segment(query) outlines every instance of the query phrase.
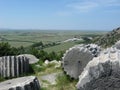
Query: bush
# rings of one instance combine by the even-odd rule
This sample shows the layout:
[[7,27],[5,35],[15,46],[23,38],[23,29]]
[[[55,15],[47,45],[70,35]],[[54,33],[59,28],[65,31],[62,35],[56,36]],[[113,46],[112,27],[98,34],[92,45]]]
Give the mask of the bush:
[[15,55],[18,55],[18,51],[17,48],[11,47],[9,43],[5,42],[1,42],[3,43],[0,43],[0,56]]

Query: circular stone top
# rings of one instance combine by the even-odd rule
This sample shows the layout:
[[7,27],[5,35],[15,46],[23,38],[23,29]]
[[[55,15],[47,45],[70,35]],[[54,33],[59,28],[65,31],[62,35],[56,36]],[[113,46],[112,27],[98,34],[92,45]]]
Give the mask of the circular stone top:
[[73,47],[66,51],[66,52],[63,57],[62,66],[67,75],[69,75],[71,78],[78,79],[78,77],[83,70],[83,69],[86,65],[93,57],[92,53],[85,47],[81,45],[79,46],[77,46]]
[[86,44],[79,44],[81,45],[77,45],[73,47],[66,51],[62,58],[62,66],[67,75],[69,75],[71,78],[78,79],[79,75],[80,75],[84,68],[91,59],[92,61],[93,57],[99,56],[98,55],[100,51],[101,50],[99,46],[95,44],[90,44],[84,45]]
[[0,90],[8,90],[9,88],[13,88],[19,86],[23,86],[30,83],[30,82],[34,82],[32,81],[37,77],[33,76],[28,76],[26,77],[22,77],[9,80],[5,81],[0,83]]
[[18,55],[18,57],[24,56],[28,58],[29,59],[29,63],[32,64],[36,63],[40,60],[38,59],[33,55],[29,54],[20,54],[22,55]]

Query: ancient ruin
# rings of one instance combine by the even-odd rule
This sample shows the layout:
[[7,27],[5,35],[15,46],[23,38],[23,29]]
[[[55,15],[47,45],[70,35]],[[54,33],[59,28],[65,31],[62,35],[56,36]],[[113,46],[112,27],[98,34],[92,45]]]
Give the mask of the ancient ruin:
[[20,57],[25,57],[29,59],[29,64],[34,64],[38,62],[40,60],[33,55],[31,54],[21,54],[19,55],[17,56]]
[[29,72],[29,62],[28,58],[21,56],[23,57],[11,56],[4,56],[0,58],[0,76],[2,77],[9,78],[14,77],[18,77],[23,74],[25,74]]
[[5,81],[0,83],[0,90],[40,90],[40,85],[38,79],[34,76],[29,76],[25,77],[22,77],[18,78]]
[[92,57],[96,57],[98,55],[100,51],[100,47],[94,44],[83,45],[82,43],[82,45],[78,45],[73,47],[68,50],[67,50],[62,59],[63,59],[62,62],[62,66],[67,75],[69,75],[71,78],[78,79],[78,77],[81,73],[88,62],[94,58]]
[[79,77],[79,81],[76,86],[78,90],[120,90],[120,50],[118,50],[115,48],[110,48],[106,50],[101,53],[100,56],[96,57],[94,57],[94,59],[88,63],[86,67],[85,66],[84,70]]

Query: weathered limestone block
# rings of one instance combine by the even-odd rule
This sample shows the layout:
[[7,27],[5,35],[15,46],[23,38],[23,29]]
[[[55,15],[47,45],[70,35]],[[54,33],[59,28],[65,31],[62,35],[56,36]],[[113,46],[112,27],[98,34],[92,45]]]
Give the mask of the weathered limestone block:
[[38,62],[40,60],[38,59],[33,55],[29,54],[20,54],[22,55],[18,55],[18,57],[25,57],[29,59],[29,64],[33,64]]
[[111,48],[109,49],[108,49],[102,52],[99,57],[94,57],[93,60],[90,61],[84,69],[84,70],[79,77],[79,81],[76,86],[78,90],[120,90],[120,50],[118,50],[115,48]]
[[83,45],[82,43],[82,45],[78,45],[73,47],[68,50],[67,50],[62,59],[63,59],[62,62],[62,66],[67,75],[69,75],[71,78],[78,79],[79,76],[83,70],[83,69],[89,61],[93,59],[93,57],[97,56],[98,55],[100,51],[100,47],[94,44]]
[[21,75],[29,72],[29,59],[25,57],[21,56],[23,57],[9,56],[2,56],[4,57],[0,58],[0,75],[1,77],[5,77],[6,79],[6,77],[10,78],[13,77],[17,77]]
[[29,76],[25,77],[22,77],[18,78],[5,81],[0,83],[0,90],[40,90],[40,85],[38,79],[34,76]]
[[120,40],[117,42],[116,42],[114,46],[118,49],[120,50]]

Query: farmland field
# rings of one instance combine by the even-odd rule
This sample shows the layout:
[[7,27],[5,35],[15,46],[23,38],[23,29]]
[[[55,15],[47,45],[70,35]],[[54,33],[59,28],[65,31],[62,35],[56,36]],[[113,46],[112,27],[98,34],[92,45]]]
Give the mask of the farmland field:
[[[36,30],[29,30],[31,31],[27,30],[26,31],[24,30],[25,31],[19,30],[12,30],[6,31],[6,30],[4,31],[0,31],[0,42],[7,42],[13,47],[18,47],[22,46],[27,47],[37,42],[38,42],[42,41],[45,45],[46,44],[54,42],[62,42],[68,39],[74,38],[75,37],[80,38],[84,36],[84,37],[87,36],[85,37],[96,36],[101,35],[107,33],[105,32],[99,31],[95,32],[97,31],[66,31],[68,30],[64,31],[59,31],[61,30],[57,31],[58,30],[54,31],[45,30],[45,31],[40,30],[42,31]],[[66,42],[64,43],[60,43],[62,44],[51,47],[45,48],[44,50],[49,52],[53,51],[57,52],[61,50],[65,50],[69,48],[70,47],[74,46],[77,43],[73,42]]]

